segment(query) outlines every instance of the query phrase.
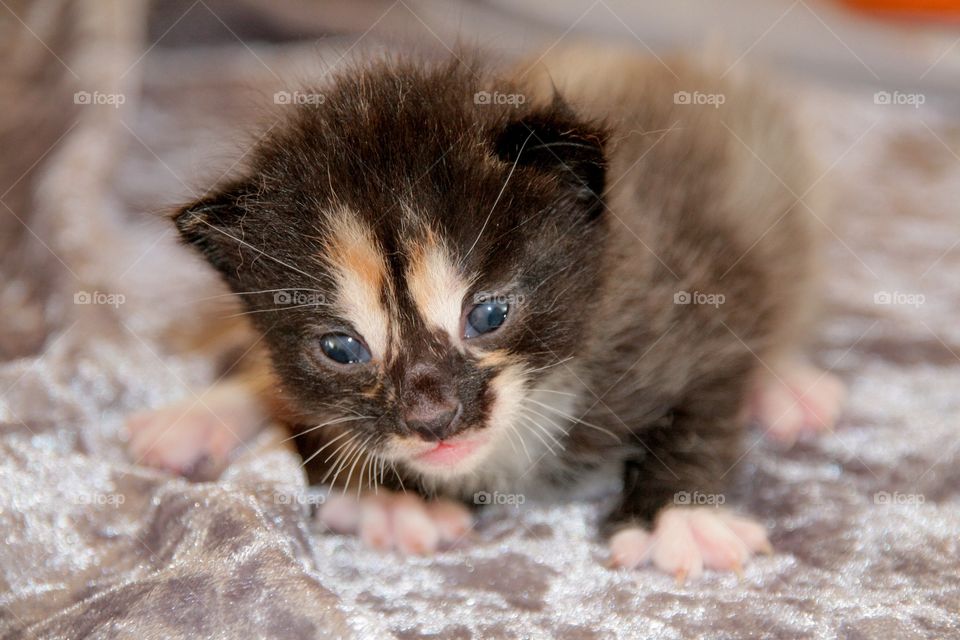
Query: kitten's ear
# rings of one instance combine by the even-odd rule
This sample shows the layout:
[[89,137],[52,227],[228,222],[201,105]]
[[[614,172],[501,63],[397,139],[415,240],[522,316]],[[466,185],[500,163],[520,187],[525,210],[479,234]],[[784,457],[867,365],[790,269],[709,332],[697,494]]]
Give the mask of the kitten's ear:
[[605,154],[607,134],[601,127],[581,120],[557,97],[549,107],[529,113],[516,120],[510,121],[495,138],[495,152],[502,160],[553,174],[570,187],[578,203],[585,208],[589,220],[598,217],[603,210],[602,196],[605,184],[607,164]]
[[242,234],[240,224],[244,214],[243,200],[248,192],[245,183],[237,181],[226,185],[215,192],[181,208],[173,214],[172,218],[183,241],[202,253],[213,266],[225,273],[240,256]]

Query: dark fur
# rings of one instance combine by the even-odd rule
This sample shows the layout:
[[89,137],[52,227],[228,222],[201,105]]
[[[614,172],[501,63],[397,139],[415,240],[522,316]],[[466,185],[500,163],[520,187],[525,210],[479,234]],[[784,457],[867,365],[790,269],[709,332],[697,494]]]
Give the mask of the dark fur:
[[[754,372],[790,332],[783,329],[799,306],[809,264],[810,239],[786,192],[756,202],[757,212],[730,211],[725,203],[741,155],[719,121],[730,112],[678,106],[666,101],[682,84],[652,69],[639,94],[615,91],[606,110],[602,100],[542,92],[531,78],[512,83],[458,63],[439,65],[386,61],[343,72],[331,86],[322,88],[323,105],[292,107],[284,125],[260,145],[248,172],[210,197],[180,211],[175,220],[184,240],[201,250],[236,292],[297,288],[325,290],[329,275],[320,259],[325,231],[318,213],[341,202],[357,212],[374,231],[388,261],[395,292],[409,256],[405,249],[433,228],[450,241],[467,268],[482,274],[476,290],[523,295],[526,299],[501,330],[484,339],[547,376],[561,359],[580,393],[575,414],[615,436],[583,424],[570,424],[558,478],[607,462],[623,462],[625,495],[611,522],[647,521],[679,491],[717,492],[739,456],[743,401]],[[316,336],[343,323],[323,306],[275,311],[271,293],[242,296],[255,326],[266,338],[279,387],[296,425],[313,425],[337,415],[378,415],[378,419],[342,425],[372,436],[371,449],[385,434],[417,432],[429,438],[434,429],[415,429],[403,415],[419,402],[442,403],[456,396],[464,405],[464,425],[482,423],[490,405],[488,381],[496,372],[449,348],[445,337],[418,326],[410,299],[396,297],[407,341],[400,353],[389,354],[387,370],[333,367],[317,353]],[[523,105],[476,105],[473,96],[480,90],[525,93],[529,98]],[[679,291],[719,293],[727,298],[719,307],[673,304]],[[341,431],[339,427],[300,439],[306,454]],[[477,237],[516,161],[517,166],[483,234]],[[777,118],[775,103],[760,99],[759,118]],[[397,473],[407,489],[417,486],[415,476]],[[415,207],[416,217],[401,215],[401,203]],[[760,239],[772,222],[784,214],[786,220]],[[444,491],[443,486],[422,486],[421,491]],[[773,129],[789,138],[788,126]],[[647,135],[673,127],[666,136]]]

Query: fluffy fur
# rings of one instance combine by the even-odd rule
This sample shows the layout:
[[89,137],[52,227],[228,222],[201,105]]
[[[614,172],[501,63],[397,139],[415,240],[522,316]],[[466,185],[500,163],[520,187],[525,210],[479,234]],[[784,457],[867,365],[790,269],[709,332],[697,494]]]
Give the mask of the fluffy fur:
[[[627,54],[573,51],[508,70],[491,70],[472,59],[439,64],[384,60],[348,70],[318,90],[322,103],[290,106],[287,121],[259,146],[249,170],[210,196],[179,211],[174,219],[184,240],[202,253],[240,296],[270,355],[268,394],[295,433],[314,479],[354,486],[377,483],[454,497],[536,481],[567,482],[583,470],[608,465],[622,466],[625,490],[609,524],[647,522],[680,491],[718,492],[740,454],[746,394],[758,371],[793,347],[808,313],[814,239],[796,200],[810,185],[798,140],[779,103],[744,79],[718,80],[718,74],[686,60],[670,60],[668,67]],[[434,471],[415,462],[422,445],[467,437],[482,439],[480,450],[462,465]],[[492,295],[511,302],[506,324],[491,334],[464,340],[463,317],[476,302]],[[318,337],[330,331],[350,332],[367,345],[373,357],[369,364],[340,366],[321,354]],[[720,104],[685,104],[676,93],[723,95]],[[431,422],[418,418],[439,407],[457,407],[457,419]],[[277,291],[312,294],[304,304],[277,304]]]

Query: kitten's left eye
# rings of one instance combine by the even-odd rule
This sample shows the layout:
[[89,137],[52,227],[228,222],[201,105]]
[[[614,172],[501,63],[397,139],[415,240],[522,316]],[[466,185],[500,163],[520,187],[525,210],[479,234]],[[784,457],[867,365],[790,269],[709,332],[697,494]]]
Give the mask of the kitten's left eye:
[[321,337],[321,347],[325,355],[332,360],[341,364],[356,364],[370,362],[371,354],[361,342],[349,335],[340,333],[329,333]]
[[505,322],[509,309],[509,304],[497,302],[484,302],[473,307],[467,315],[464,330],[464,338],[471,338],[494,331]]

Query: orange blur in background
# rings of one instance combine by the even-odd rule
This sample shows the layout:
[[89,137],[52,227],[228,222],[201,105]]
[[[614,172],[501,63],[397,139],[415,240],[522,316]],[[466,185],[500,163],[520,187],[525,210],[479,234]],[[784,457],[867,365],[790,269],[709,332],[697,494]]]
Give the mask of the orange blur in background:
[[899,17],[935,19],[960,20],[960,0],[841,0],[846,6],[859,10]]

